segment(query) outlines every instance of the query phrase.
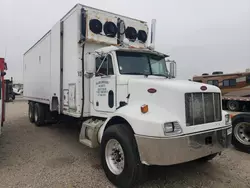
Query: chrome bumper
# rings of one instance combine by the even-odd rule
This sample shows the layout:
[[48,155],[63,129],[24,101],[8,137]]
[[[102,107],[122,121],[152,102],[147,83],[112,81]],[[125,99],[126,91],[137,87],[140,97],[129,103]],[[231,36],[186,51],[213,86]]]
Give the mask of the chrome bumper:
[[205,132],[201,132],[193,134],[171,138],[160,138],[150,137],[135,135],[140,156],[141,162],[148,165],[169,165],[181,163],[191,161],[197,159],[216,153],[221,152],[225,148],[229,146],[231,142],[232,130],[231,125],[222,129],[210,130]]

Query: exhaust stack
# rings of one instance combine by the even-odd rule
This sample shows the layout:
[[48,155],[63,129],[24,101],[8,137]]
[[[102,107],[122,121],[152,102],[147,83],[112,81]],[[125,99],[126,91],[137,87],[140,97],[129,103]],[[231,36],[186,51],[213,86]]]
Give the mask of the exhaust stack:
[[155,39],[156,25],[156,19],[152,19],[151,24],[151,38],[149,48],[153,50],[155,49]]

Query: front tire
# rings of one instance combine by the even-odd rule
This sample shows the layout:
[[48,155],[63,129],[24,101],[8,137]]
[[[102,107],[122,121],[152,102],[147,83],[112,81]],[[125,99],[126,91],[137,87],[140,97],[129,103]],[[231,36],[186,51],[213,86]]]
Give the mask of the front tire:
[[136,142],[132,131],[128,127],[128,125],[122,124],[117,125],[113,125],[107,128],[104,133],[101,143],[101,160],[104,171],[106,175],[110,182],[112,182],[115,186],[127,188],[128,187],[132,187],[138,183],[144,181],[146,177],[147,172],[147,168],[142,164],[140,160]]

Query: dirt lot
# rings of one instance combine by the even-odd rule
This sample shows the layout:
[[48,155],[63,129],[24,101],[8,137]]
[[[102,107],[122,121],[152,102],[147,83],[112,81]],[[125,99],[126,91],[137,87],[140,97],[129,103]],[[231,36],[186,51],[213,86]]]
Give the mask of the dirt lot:
[[[8,103],[6,107],[7,112],[6,116],[7,120],[3,128],[3,134],[0,139],[0,188],[12,187],[25,188],[31,187],[40,188],[50,187],[48,188],[99,187],[113,187],[107,180],[101,167],[98,150],[89,149],[78,142],[78,129],[73,125],[56,125],[38,128],[29,123],[27,116],[27,103],[23,101],[16,101],[13,103]],[[142,187],[166,187],[177,188],[206,187],[208,188],[235,187],[239,188],[250,187],[250,155],[237,151],[233,147],[224,152],[221,156],[217,157],[212,161],[202,165],[195,162],[169,167],[154,167],[150,169],[149,179]]]

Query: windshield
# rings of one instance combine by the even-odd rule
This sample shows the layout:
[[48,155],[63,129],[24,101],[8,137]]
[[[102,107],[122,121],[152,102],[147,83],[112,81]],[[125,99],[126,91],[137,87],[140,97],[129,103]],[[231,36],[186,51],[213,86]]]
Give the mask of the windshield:
[[116,51],[117,58],[120,74],[143,75],[150,75],[163,76],[167,77],[168,74],[166,65],[165,61],[165,57],[156,55],[154,54],[139,52]]

